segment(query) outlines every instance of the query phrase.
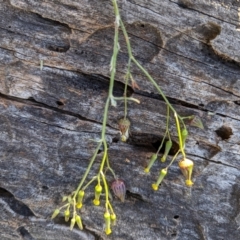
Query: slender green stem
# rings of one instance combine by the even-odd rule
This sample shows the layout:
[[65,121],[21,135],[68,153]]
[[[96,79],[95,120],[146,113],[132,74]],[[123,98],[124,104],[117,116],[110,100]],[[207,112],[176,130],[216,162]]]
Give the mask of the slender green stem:
[[128,83],[130,75],[131,59],[130,57],[129,59],[127,69],[127,71],[125,79],[124,95],[124,119],[126,119],[127,115],[127,91]]
[[161,89],[155,81],[147,71],[135,58],[132,53],[131,46],[127,32],[122,20],[120,20],[120,25],[124,35],[127,46],[129,56],[136,65],[146,76],[158,91],[166,103],[167,105],[172,111],[176,120],[177,127],[178,133],[179,142],[182,154],[185,158],[185,154],[182,142],[181,129],[179,122],[179,118],[180,118],[180,120],[184,126],[185,128],[185,125],[181,117],[179,117],[175,110],[168,100],[165,95]]
[[139,104],[140,102],[138,99],[130,97],[112,97],[116,100],[120,100],[129,101],[133,101]]
[[102,171],[103,171],[104,166],[106,161],[107,156],[107,152],[108,148],[107,150],[107,145],[106,141],[103,141],[104,149],[104,153],[101,163],[99,173]]
[[73,199],[73,218],[75,218],[76,214],[76,201],[74,197]]
[[119,18],[120,20],[119,10],[117,6],[116,0],[112,0],[113,3],[115,15],[115,28],[114,39],[113,54],[111,59],[110,70],[111,74],[110,75],[110,80],[108,96],[105,106],[104,112],[104,116],[102,126],[102,132],[101,136],[103,141],[105,139],[106,127],[108,114],[110,99],[113,98],[113,94],[112,96],[113,90],[114,82],[116,71],[116,67],[117,57],[119,50],[119,44],[118,40],[119,36]]
[[167,104],[167,117],[166,128],[169,140],[171,140],[171,138],[169,130],[169,124],[170,114],[169,107]]
[[108,202],[108,205],[112,214],[115,214],[111,204],[112,203]]
[[106,211],[108,211],[109,197],[109,192],[108,187],[104,173],[101,171],[100,174],[101,174],[104,185],[105,191],[106,205]]
[[81,180],[81,181],[78,186],[73,197],[74,198],[75,198],[78,192],[82,186],[85,181],[86,178],[89,173],[90,170],[93,164],[99,150],[102,144],[102,142],[100,142],[95,150],[95,151],[92,158],[91,159],[89,164]]
[[102,144],[106,145],[105,135],[106,133],[106,128],[108,112],[111,97],[112,97],[113,88],[114,84],[114,80],[116,71],[116,66],[117,56],[119,49],[118,39],[119,25],[119,11],[117,7],[114,7],[115,15],[116,17],[115,26],[114,45],[112,58],[111,63],[111,72],[109,88],[108,98],[107,98],[104,110],[104,114],[102,126],[101,139],[102,141],[99,143],[89,164],[80,183],[79,184],[77,189],[73,197],[74,199],[82,186],[93,164],[97,154]]
[[97,179],[97,176],[94,177],[83,187],[82,188],[83,191],[93,182]]
[[70,203],[68,203],[64,205],[60,207],[59,206],[59,210],[60,210],[70,205]]
[[160,154],[159,153],[162,147],[166,137],[168,134],[169,139],[171,139],[169,131],[169,115],[170,117],[169,113],[170,115],[169,111],[169,107],[167,104],[167,115],[166,126],[166,130],[164,136],[160,145],[158,149],[156,154]]
[[155,81],[151,76],[141,65],[135,58],[132,53],[131,46],[127,32],[125,27],[121,19],[120,21],[120,25],[124,35],[127,46],[129,56],[132,60],[137,66],[146,76],[151,82],[155,87],[163,98],[166,103],[173,112],[175,112],[175,110],[170,103],[161,89]]
[[169,168],[172,164],[180,152],[182,150],[179,149],[178,151],[173,157],[171,161],[166,168]]
[[110,170],[114,178],[116,179],[116,175],[114,171],[110,166],[109,160],[107,155],[106,164],[107,162],[107,170]]
[[158,149],[156,154],[160,154],[159,153],[163,145],[167,134],[167,130],[166,129],[164,136]]
[[175,111],[174,115],[176,122],[177,129],[178,133],[179,143],[180,151],[181,151],[184,158],[186,157],[186,155],[184,149],[184,143],[183,145],[181,130],[179,122],[178,116]]

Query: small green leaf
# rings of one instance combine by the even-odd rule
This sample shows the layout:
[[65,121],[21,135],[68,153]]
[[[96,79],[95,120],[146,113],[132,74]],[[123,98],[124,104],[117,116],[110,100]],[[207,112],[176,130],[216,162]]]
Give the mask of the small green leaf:
[[53,213],[51,217],[51,219],[53,219],[59,214],[60,210],[58,209],[56,209]]
[[204,127],[202,122],[200,118],[201,117],[195,116],[194,117],[190,122],[190,126],[199,127],[197,128],[204,129]]

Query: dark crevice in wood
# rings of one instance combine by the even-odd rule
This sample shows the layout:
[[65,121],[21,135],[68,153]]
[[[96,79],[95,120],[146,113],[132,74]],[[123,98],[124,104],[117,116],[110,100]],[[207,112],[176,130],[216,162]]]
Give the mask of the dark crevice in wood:
[[54,224],[62,225],[68,227],[70,226],[70,223],[65,221],[65,217],[63,216],[56,216],[58,217],[54,218]]
[[126,198],[128,199],[132,199],[145,202],[145,201],[141,195],[136,193],[130,192],[132,191],[127,190],[126,193]]
[[[110,79],[109,78],[99,74],[93,74],[91,75],[83,73],[78,71],[78,73],[84,74],[82,75],[86,77],[91,79],[89,80],[94,80],[100,82],[101,83],[107,84],[106,89],[106,91],[108,91],[109,83]],[[123,96],[125,85],[125,84],[119,81],[116,80],[118,79],[115,79],[114,84],[113,95],[115,96],[119,96],[119,97]],[[127,97],[131,97],[134,91],[132,87],[131,86],[127,86]]]
[[[93,120],[88,119],[84,117],[79,114],[74,113],[69,111],[63,110],[59,108],[53,107],[41,102],[37,101],[32,97],[31,97],[29,98],[27,99],[29,100],[25,100],[21,101],[21,102],[25,103],[29,101],[30,102],[37,106],[49,109],[60,113],[76,117],[81,120],[86,121],[88,121],[94,123],[99,123]],[[2,97],[1,95],[0,93],[0,97]],[[10,100],[12,100],[11,98]]]
[[[191,109],[200,110],[203,112],[209,112],[209,110],[205,108],[205,105],[201,103],[198,105],[193,104],[188,102],[182,101],[184,100],[177,99],[167,96],[169,102],[174,105],[178,105]],[[161,95],[153,93],[153,92],[150,93],[138,90],[137,91],[136,89],[135,94],[138,95],[154,99],[161,100],[159,101],[164,101],[164,100],[161,96]],[[213,114],[226,118],[227,117],[231,119],[239,121],[239,119],[235,118],[232,117],[222,113],[217,112]],[[239,101],[236,101],[235,104],[240,105]],[[217,87],[210,84],[208,84],[214,87]],[[230,93],[233,95],[235,94]],[[222,88],[221,90],[223,90]]]
[[215,131],[218,136],[223,140],[226,140],[230,138],[231,136],[232,134],[233,136],[233,132],[231,128],[227,126],[221,126],[220,128]]
[[27,229],[22,226],[23,227],[19,227],[17,230],[20,234],[22,236],[23,240],[35,240],[35,238],[33,238],[29,232],[28,233]]
[[[28,98],[29,99],[24,99],[16,97],[10,96],[0,93],[0,98],[1,98],[17,102],[25,104],[29,104],[40,107],[48,109],[64,114],[71,116],[73,116],[79,119],[84,121],[88,121],[94,123],[99,124],[99,123],[93,120],[85,118],[78,114],[74,113],[54,107],[48,105],[37,101],[32,97]],[[108,127],[110,127],[109,125]]]
[[97,154],[101,154],[103,150],[101,149],[99,149],[97,153]]
[[115,137],[113,138],[112,139],[112,143],[118,143],[120,139],[118,138],[120,137]]
[[197,155],[190,153],[186,154],[189,156],[191,156],[205,160],[208,162],[215,163],[213,164],[218,164],[228,167],[236,169],[238,169],[237,167],[229,164],[224,163],[220,161],[216,161],[211,159],[212,158],[206,158],[202,156]]
[[95,240],[107,240],[101,236],[95,231],[94,231],[88,227],[88,226],[83,223],[83,228],[93,236],[94,236]]
[[61,31],[63,31],[63,30],[68,33],[71,33],[71,28],[67,25],[69,24],[63,23],[59,21],[44,17],[41,15],[40,14],[31,12],[31,14],[34,14],[35,15],[37,20],[39,20],[39,22],[45,25],[50,25],[56,27],[62,27]]
[[57,105],[59,106],[63,106],[65,104],[63,102],[59,100],[60,101],[56,101]]
[[[202,44],[202,47],[201,52],[205,53],[209,57],[217,63],[220,63],[225,65],[226,66],[235,70],[240,70],[240,62],[237,61],[221,53],[220,53],[213,48],[212,45],[208,44]],[[238,75],[239,73],[228,71],[229,72],[233,74],[237,74]]]
[[[196,105],[178,99],[167,96],[168,100],[171,104],[184,106],[185,107],[189,108],[203,111],[207,112],[209,110],[204,109],[201,105],[202,104]],[[154,93],[153,92],[149,93],[144,91],[138,90],[137,91],[136,89],[135,94],[138,95],[146,97],[153,99],[158,99],[156,100],[164,101],[164,100],[160,94]]]
[[[161,144],[162,140],[163,140],[163,136],[158,136],[154,134],[137,133],[131,132],[130,138],[129,139],[127,143],[131,145],[139,146],[143,146],[153,152],[156,152]],[[170,157],[171,156],[175,155],[178,150],[179,150],[179,146],[177,142],[173,140],[172,141],[172,146],[169,152]],[[161,149],[160,148],[160,153],[164,153],[165,147],[165,146],[167,139],[165,139],[164,143]]]
[[58,45],[48,44],[46,47],[48,50],[61,53],[67,52],[69,50],[70,46],[69,44],[63,45]]
[[20,201],[15,198],[13,194],[10,193],[10,192],[3,188],[0,188],[0,198],[4,200],[13,211],[18,214],[23,216],[28,217],[34,216],[33,212],[31,211],[29,207]]
[[[192,6],[192,2],[189,0],[178,0],[177,5],[182,8],[192,10],[191,8]],[[170,2],[172,2],[171,0]],[[173,3],[175,3],[174,1]]]
[[[194,8],[194,1],[192,4],[192,1],[188,0],[178,0],[178,2],[177,2],[170,0],[169,1],[171,2],[178,5],[179,7],[184,6],[185,6],[184,8],[188,10],[194,11],[205,16],[210,17],[208,18],[213,18],[219,21],[221,21],[232,25],[235,26],[235,24],[231,22],[227,21],[224,19],[219,18],[213,15],[210,15],[204,12],[200,11],[199,10]],[[237,20],[232,20],[237,24],[238,24]],[[180,1],[180,5],[179,3]]]
[[177,235],[177,231],[173,230],[172,234],[171,232],[171,237],[176,237]]
[[240,101],[233,101],[233,103],[240,106]]
[[[172,146],[170,150],[168,155],[170,156],[174,156],[178,151],[179,149],[179,145],[176,141],[172,140]],[[162,139],[160,140],[155,141],[157,142],[152,143],[153,146],[156,150],[157,151],[161,144],[162,140]],[[164,154],[166,143],[168,140],[169,139],[165,139],[164,143],[161,149],[160,148],[160,153]]]
[[[207,52],[208,56],[213,56],[213,58],[216,54],[216,58],[215,60],[225,64],[230,67],[235,66],[240,67],[240,63],[226,56],[215,51],[209,42],[209,40],[213,39],[214,38],[221,33],[219,31],[220,26],[214,23],[209,22],[203,25],[197,26],[198,30],[198,31],[202,29],[204,34],[209,36],[205,36],[208,41],[208,43],[202,41],[191,35],[187,34],[188,32],[189,31],[183,32],[180,34],[184,34],[190,38],[197,41],[201,42],[204,47],[204,49],[207,49],[206,54]],[[192,61],[198,62],[209,67],[209,68],[213,68],[216,66],[212,66],[205,62],[199,61],[197,59],[193,59],[189,57],[181,55],[162,46],[157,45],[152,42],[150,42],[137,36],[131,32],[128,32],[129,36],[133,36],[141,39],[154,45],[159,48],[177,56],[182,57],[183,57]],[[233,74],[237,74],[237,73],[226,70],[229,72]],[[212,28],[215,28],[215,31],[211,31]],[[194,31],[194,27],[192,30]]]

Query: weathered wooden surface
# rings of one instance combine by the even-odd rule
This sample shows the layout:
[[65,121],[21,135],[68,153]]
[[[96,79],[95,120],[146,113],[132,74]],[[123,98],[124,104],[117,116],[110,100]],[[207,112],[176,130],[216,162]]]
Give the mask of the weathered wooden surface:
[[[62,196],[74,190],[83,173],[94,150],[95,144],[90,139],[98,138],[101,130],[102,114],[107,93],[109,78],[109,64],[112,51],[114,14],[110,0],[44,0],[0,0],[0,133],[0,203],[2,211],[0,218],[0,239],[115,239],[179,239],[183,240],[196,239],[238,239],[240,228],[240,186],[240,49],[240,2],[236,0],[229,1],[183,0],[119,1],[121,12],[131,38],[134,54],[161,86],[181,115],[199,115],[203,121],[205,130],[189,127],[190,136],[187,145],[187,154],[195,163],[194,179],[195,184],[191,190],[185,187],[183,177],[175,163],[158,192],[153,192],[150,187],[163,164],[158,162],[150,175],[143,174],[143,170],[163,134],[165,121],[165,105],[154,89],[137,68],[133,68],[134,76],[142,90],[134,91],[129,86],[129,93],[141,101],[140,105],[130,103],[129,116],[132,122],[130,141],[126,144],[118,142],[117,120],[123,116],[123,105],[119,104],[117,108],[111,108],[107,132],[110,149],[110,160],[117,174],[126,181],[128,192],[126,202],[122,204],[114,198],[114,205],[118,218],[118,224],[114,227],[112,236],[106,237],[103,232],[103,207],[93,207],[91,203],[92,193],[88,193],[82,213],[84,224],[84,231],[75,230],[71,232],[61,217],[52,222],[50,218],[51,213],[60,203]],[[121,96],[123,92],[123,78],[126,69],[127,55],[122,35],[120,39],[121,51],[119,58],[115,95]],[[44,62],[40,71],[40,61]]]

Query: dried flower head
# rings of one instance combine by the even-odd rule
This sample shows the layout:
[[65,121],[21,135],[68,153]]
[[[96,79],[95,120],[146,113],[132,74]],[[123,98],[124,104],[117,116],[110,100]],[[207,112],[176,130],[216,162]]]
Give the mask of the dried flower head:
[[116,196],[123,202],[124,202],[126,193],[126,187],[124,181],[120,179],[116,179],[118,180],[113,181],[111,185],[111,189],[112,189],[115,195]]
[[118,125],[119,123],[119,128],[121,136],[121,141],[126,142],[129,137],[129,129],[131,124],[129,120],[127,118],[123,118],[119,120]]
[[193,161],[189,159],[185,158],[183,159],[179,162],[179,166],[186,180],[185,181],[185,182],[188,187],[190,187],[194,184],[193,183],[191,179],[193,169],[194,165]]

